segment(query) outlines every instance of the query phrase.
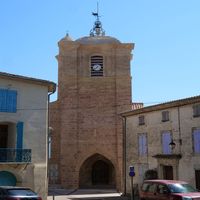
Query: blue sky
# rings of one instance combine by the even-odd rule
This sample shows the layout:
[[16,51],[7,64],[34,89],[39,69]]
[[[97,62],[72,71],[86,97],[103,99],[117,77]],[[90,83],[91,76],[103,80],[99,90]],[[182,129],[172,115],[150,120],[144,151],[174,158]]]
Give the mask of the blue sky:
[[[147,105],[154,104],[199,95],[200,85],[200,9],[200,0],[151,0],[99,0],[99,8],[103,27],[107,35],[118,38],[122,42],[135,43],[135,48],[133,52],[134,59],[131,64],[133,96],[133,102],[143,102]],[[57,83],[57,62],[55,57],[58,53],[58,49],[57,42],[68,32],[73,39],[77,39],[84,36],[88,36],[90,30],[93,26],[94,18],[91,13],[96,10],[97,0],[1,0],[0,9],[0,71],[53,81]]]

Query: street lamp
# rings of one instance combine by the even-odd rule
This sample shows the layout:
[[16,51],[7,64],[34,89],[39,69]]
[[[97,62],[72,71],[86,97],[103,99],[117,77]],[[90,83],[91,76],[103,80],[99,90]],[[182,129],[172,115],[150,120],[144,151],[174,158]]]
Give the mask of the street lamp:
[[51,157],[51,145],[52,140],[51,136],[52,138],[53,129],[54,128],[50,127],[48,129],[48,159],[52,158]]
[[169,144],[169,146],[171,149],[172,151],[174,149],[176,145],[173,140],[173,138]]

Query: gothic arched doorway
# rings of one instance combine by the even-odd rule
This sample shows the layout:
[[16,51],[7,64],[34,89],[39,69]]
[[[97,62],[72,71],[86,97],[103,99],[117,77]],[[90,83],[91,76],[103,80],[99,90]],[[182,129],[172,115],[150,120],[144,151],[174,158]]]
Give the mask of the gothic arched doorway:
[[115,188],[115,170],[113,164],[107,159],[103,156],[99,154],[95,154],[87,159],[85,161],[82,165],[80,169],[79,176],[79,187],[82,188],[94,188],[92,187],[99,188]]
[[109,183],[109,165],[105,162],[101,160],[99,160],[95,162],[92,167],[92,184],[95,185],[108,185]]

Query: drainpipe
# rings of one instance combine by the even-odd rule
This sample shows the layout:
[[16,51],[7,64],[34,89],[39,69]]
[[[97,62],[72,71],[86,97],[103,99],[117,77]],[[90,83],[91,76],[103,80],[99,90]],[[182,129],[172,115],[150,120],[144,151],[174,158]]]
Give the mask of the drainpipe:
[[[50,111],[49,109],[50,105],[49,107],[50,103],[50,96],[55,93],[56,89],[55,87],[52,92],[48,93],[48,103],[47,107],[48,111],[47,115],[48,113],[47,127],[48,131],[47,129],[47,186],[46,188],[48,193],[49,178],[49,158],[50,160],[49,153],[50,153],[49,144],[50,140],[49,142],[50,133],[52,130],[51,131],[49,126],[50,122]],[[53,194],[53,200],[55,199]]]
[[48,93],[48,107],[47,105],[48,113],[47,128],[48,129],[47,132],[47,179],[49,175],[48,171],[49,167],[49,140],[50,132],[49,128],[50,120],[50,113],[49,109],[50,105],[49,107],[50,101],[50,96],[55,93],[55,89],[53,92]]
[[123,116],[123,159],[124,157],[123,161],[124,165],[123,163],[124,170],[123,172],[124,176],[124,194],[125,196],[127,192],[126,189],[126,117]]
[[179,134],[179,152],[181,155],[181,150],[182,140],[181,127],[180,113],[180,107],[178,107],[178,120]]
[[49,138],[50,132],[49,128],[50,120],[50,113],[49,109],[50,105],[49,107],[50,101],[50,96],[55,93],[56,89],[56,87],[54,87],[52,92],[48,93],[48,97],[47,112],[47,116],[48,114],[47,119],[47,183],[48,181],[47,185],[47,189],[48,189],[49,177]]

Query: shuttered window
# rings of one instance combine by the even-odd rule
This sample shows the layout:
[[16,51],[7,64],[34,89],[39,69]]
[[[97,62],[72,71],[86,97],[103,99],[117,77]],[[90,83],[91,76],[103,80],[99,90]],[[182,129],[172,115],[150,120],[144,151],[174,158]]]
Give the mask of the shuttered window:
[[170,121],[169,120],[169,111],[163,111],[162,114],[162,122]]
[[172,140],[171,133],[170,131],[166,131],[162,133],[162,148],[163,154],[171,154],[171,149],[169,145],[169,144],[171,141]]
[[141,185],[143,182],[145,177],[145,173],[148,169],[148,164],[146,163],[140,163],[142,164],[138,164],[138,168],[139,182]]
[[103,76],[103,56],[99,56],[95,55],[97,56],[91,56],[91,61],[90,59],[91,66],[90,64],[91,70],[91,74],[92,78],[94,75],[95,77],[99,76]]
[[24,123],[22,122],[18,122],[16,127],[17,129],[17,141],[16,145],[17,149],[22,149],[23,147],[23,129]]
[[142,156],[147,155],[147,134],[145,133],[140,134],[142,133],[138,134],[138,143],[139,149],[138,147],[139,151],[139,156]]
[[194,105],[193,108],[193,117],[200,117],[200,104],[196,105]]
[[193,132],[193,149],[194,153],[200,153],[200,128],[198,129],[194,129]]
[[14,113],[16,112],[17,98],[17,91],[13,90],[4,89],[0,89],[0,112],[10,112]]
[[145,117],[143,116],[139,116],[138,121],[139,119],[139,125],[145,125]]

